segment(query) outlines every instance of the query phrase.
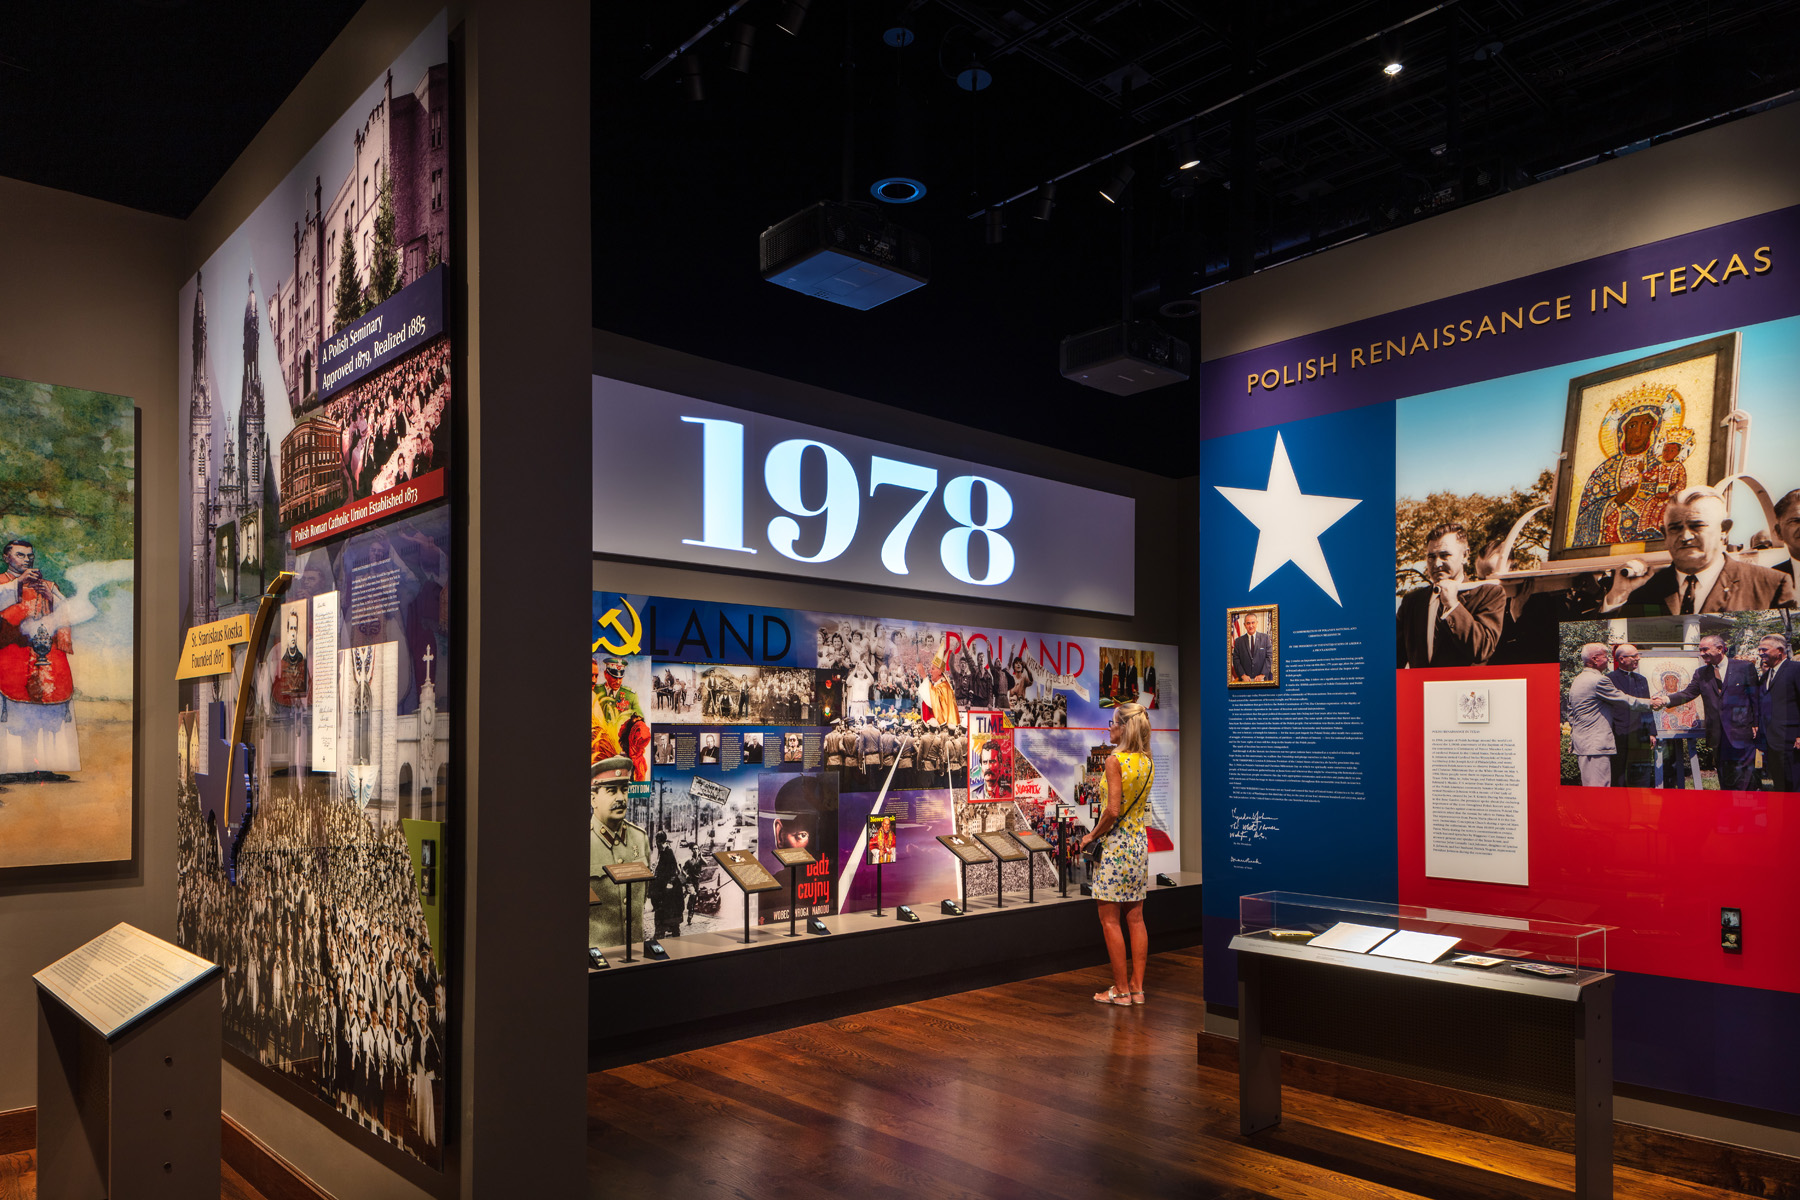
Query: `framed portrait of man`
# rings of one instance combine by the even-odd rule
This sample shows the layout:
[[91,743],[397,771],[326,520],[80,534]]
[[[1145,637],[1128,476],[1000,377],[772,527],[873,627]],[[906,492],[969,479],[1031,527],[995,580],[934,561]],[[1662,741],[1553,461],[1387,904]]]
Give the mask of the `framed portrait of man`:
[[1643,553],[1663,549],[1663,512],[1669,501],[1687,487],[1718,484],[1725,476],[1729,435],[1720,422],[1735,409],[1741,333],[1732,332],[1570,379],[1562,456],[1558,464],[1549,558],[1558,561]]
[[1227,608],[1227,686],[1231,688],[1275,688],[1280,684],[1280,655],[1277,605],[1265,605]]

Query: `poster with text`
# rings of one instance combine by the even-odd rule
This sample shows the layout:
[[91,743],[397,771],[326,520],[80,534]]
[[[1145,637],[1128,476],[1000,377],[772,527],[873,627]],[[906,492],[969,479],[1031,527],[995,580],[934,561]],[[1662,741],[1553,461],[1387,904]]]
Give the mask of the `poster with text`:
[[[1653,1013],[1694,1006],[1760,1031],[1755,1044],[1800,1048],[1765,998],[1800,993],[1800,885],[1788,867],[1800,854],[1800,665],[1792,661],[1800,529],[1800,411],[1791,400],[1800,351],[1800,211],[1786,208],[1208,362],[1203,368],[1201,628],[1253,606],[1280,606],[1280,684],[1258,690],[1206,687],[1201,703],[1207,947],[1220,952],[1235,928],[1239,896],[1271,889],[1607,926],[1608,967],[1635,980],[1621,990],[1621,1028],[1647,1028]],[[1676,1030],[1621,1045],[1620,1079],[1683,1091],[1712,1051]],[[1730,1063],[1706,1095],[1797,1110],[1800,1097],[1756,1063]],[[1717,913],[1722,906],[1774,915],[1760,940],[1721,956]],[[1237,678],[1227,656],[1255,646],[1207,638],[1201,679]],[[1205,981],[1209,1002],[1236,1003],[1230,956]]]
[[[451,514],[444,484],[451,444],[452,350],[444,309],[451,267],[451,102],[448,18],[440,13],[379,75],[180,290],[178,308],[180,619],[185,633],[223,621],[245,630],[226,672],[181,680],[181,773],[177,795],[180,875],[176,919],[181,944],[225,967],[225,1044],[336,1110],[351,1138],[392,1145],[434,1167],[441,1163],[447,1123],[449,1011],[446,950],[439,913],[453,903],[449,793],[456,707],[451,692]],[[266,637],[249,642],[250,617],[269,605]]]

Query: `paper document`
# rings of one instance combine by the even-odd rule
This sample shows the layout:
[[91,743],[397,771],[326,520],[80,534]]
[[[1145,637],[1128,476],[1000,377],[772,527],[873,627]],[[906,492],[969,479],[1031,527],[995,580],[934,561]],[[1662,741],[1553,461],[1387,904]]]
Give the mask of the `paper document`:
[[1458,944],[1460,939],[1454,936],[1433,934],[1411,931],[1398,931],[1381,943],[1372,953],[1376,955],[1424,963],[1434,962]]
[[1348,951],[1354,953],[1366,953],[1394,932],[1390,928],[1369,926],[1346,922],[1340,922],[1310,940],[1309,946]]

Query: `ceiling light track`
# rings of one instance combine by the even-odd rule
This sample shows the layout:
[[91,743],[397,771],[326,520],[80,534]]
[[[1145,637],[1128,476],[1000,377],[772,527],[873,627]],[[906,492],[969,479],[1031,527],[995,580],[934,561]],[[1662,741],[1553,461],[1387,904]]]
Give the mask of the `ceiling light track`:
[[[1256,83],[1235,94],[1110,151],[1094,157],[1050,178],[1052,184],[1108,162],[1143,145],[1168,136],[1185,126],[1248,97],[1356,49],[1377,41],[1419,21],[1455,6],[1459,0],[1444,0],[1400,21],[1378,30],[1300,65]],[[967,213],[968,220],[980,219],[988,210],[1014,203],[1039,191],[1045,185],[1039,184]]]
[[710,33],[721,26],[737,12],[748,4],[751,0],[735,0],[728,7],[700,28],[697,32],[665,55],[640,75],[640,81],[648,81],[706,37]]

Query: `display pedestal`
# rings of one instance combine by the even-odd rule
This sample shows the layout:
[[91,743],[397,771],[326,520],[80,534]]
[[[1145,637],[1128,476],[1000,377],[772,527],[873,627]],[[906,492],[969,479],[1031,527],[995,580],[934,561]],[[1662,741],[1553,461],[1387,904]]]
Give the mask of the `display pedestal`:
[[[801,868],[816,863],[816,858],[807,850],[790,847],[779,847],[773,852],[776,858],[788,872],[790,877],[790,927],[788,936],[792,937],[797,936],[796,924],[797,912],[797,890]],[[811,906],[809,902],[809,919],[811,915]]]
[[[123,924],[38,975],[37,1194],[45,1200],[203,1200],[216,1200],[221,1190],[221,1106],[222,986],[218,968]],[[140,952],[145,945],[173,952],[160,962]],[[57,970],[98,945],[100,951],[57,975]],[[127,988],[135,1003],[117,1004]]]
[[630,964],[633,960],[633,945],[641,935],[641,922],[638,928],[633,928],[630,919],[631,906],[630,901],[632,882],[627,880],[622,886],[622,900],[624,908],[622,915],[622,928],[625,934],[624,941],[625,945],[624,962]]
[[1361,1065],[1379,1062],[1392,1072],[1500,1097],[1559,1108],[1574,1116],[1575,1198],[1597,1200],[1612,1196],[1612,974],[1578,971],[1569,983],[1531,978],[1508,971],[1498,973],[1267,942],[1240,934],[1231,945],[1238,952],[1240,1127],[1246,1137],[1281,1123],[1281,1050]]
[[624,962],[628,964],[633,961],[633,946],[641,936],[641,921],[634,927],[631,917],[631,886],[637,883],[647,883],[654,875],[647,863],[635,861],[603,864],[602,871],[606,878],[621,890],[621,929],[624,935]]

